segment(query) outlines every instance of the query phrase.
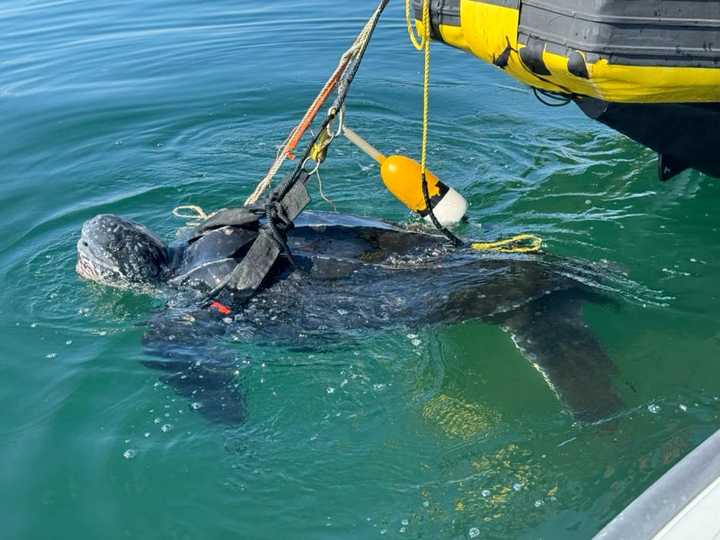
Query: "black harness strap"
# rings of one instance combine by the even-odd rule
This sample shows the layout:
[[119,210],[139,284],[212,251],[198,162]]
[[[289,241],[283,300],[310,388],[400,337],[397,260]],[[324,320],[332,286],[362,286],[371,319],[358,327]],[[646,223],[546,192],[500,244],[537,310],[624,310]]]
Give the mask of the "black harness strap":
[[253,295],[260,286],[281,254],[285,254],[292,260],[287,244],[287,232],[293,227],[293,222],[309,203],[310,199],[305,184],[310,175],[304,173],[305,179],[295,182],[288,192],[279,200],[271,200],[267,206],[268,220],[244,259],[237,266],[228,279],[226,286],[239,294],[240,300]]
[[230,275],[224,288],[230,292],[234,305],[238,301],[244,301],[254,294],[270,271],[283,249],[270,232],[264,228],[260,233],[241,263],[238,264]]
[[237,305],[250,299],[260,287],[263,281],[281,255],[285,254],[291,259],[287,245],[287,232],[293,227],[293,222],[309,203],[310,198],[306,188],[306,183],[310,176],[306,171],[302,171],[298,178],[288,177],[279,188],[293,182],[282,197],[276,189],[266,207],[267,223],[261,227],[257,237],[243,259],[220,285],[210,292],[207,299],[209,304],[222,293],[230,298],[223,298],[228,304]]
[[219,211],[210,217],[197,228],[198,235],[201,235],[211,230],[228,226],[239,227],[245,229],[253,229],[257,231],[259,224],[258,212],[247,208],[233,208],[229,209],[224,209]]

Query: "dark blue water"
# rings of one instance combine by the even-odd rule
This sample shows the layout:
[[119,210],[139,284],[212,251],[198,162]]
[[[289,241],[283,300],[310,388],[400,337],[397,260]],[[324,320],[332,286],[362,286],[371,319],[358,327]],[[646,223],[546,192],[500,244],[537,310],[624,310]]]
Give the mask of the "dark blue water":
[[[487,239],[530,230],[543,236],[551,253],[607,262],[627,275],[612,284],[621,306],[588,306],[585,317],[619,368],[616,382],[626,404],[614,429],[574,423],[542,379],[498,328],[477,322],[407,332],[393,328],[311,353],[249,344],[243,349],[250,416],[245,425],[229,430],[208,423],[142,365],[141,326],[159,302],[145,296],[88,285],[76,279],[74,244],[83,221],[102,211],[124,214],[172,238],[180,223],[169,212],[180,204],[197,204],[209,209],[242,203],[374,7],[374,3],[288,0],[106,2],[6,0],[0,8],[0,231],[0,386],[0,536],[7,538],[553,538],[587,538],[718,425],[720,356],[717,217],[720,183],[691,171],[663,186],[656,181],[653,154],[589,120],[573,108],[545,109],[523,88],[468,55],[437,45],[433,49],[430,167],[472,202],[464,235]],[[348,123],[384,152],[419,153],[421,60],[407,42],[401,3],[392,3],[377,33],[349,99]],[[344,141],[337,142],[321,172],[324,190],[340,211],[404,222],[411,217],[381,186],[375,165]],[[329,210],[314,188],[314,209]]]

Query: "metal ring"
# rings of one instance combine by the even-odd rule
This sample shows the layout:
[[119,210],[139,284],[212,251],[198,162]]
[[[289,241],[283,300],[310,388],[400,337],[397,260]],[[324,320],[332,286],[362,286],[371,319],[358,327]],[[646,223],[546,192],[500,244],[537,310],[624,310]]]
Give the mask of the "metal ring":
[[340,110],[338,117],[338,126],[333,138],[334,138],[343,134],[344,129],[344,125],[345,115],[346,109],[344,105],[343,105]]

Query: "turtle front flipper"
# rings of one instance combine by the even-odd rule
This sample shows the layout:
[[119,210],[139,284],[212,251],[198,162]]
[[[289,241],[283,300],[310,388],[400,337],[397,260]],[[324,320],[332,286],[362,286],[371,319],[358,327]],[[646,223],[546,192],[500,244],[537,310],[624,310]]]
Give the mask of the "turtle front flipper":
[[147,367],[164,372],[160,379],[189,401],[189,406],[213,422],[234,425],[245,422],[247,414],[246,399],[240,383],[236,357],[230,349],[221,346],[226,324],[204,313],[181,313],[170,310],[155,317],[148,325],[147,331],[143,338],[144,351],[150,358],[141,362]]

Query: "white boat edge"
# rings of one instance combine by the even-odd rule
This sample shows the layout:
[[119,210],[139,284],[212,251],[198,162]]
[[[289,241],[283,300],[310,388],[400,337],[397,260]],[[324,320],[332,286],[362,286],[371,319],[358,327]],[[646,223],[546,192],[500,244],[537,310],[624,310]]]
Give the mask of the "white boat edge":
[[715,540],[720,538],[720,467],[720,430],[710,437],[679,462],[627,507],[595,536],[593,540]]

